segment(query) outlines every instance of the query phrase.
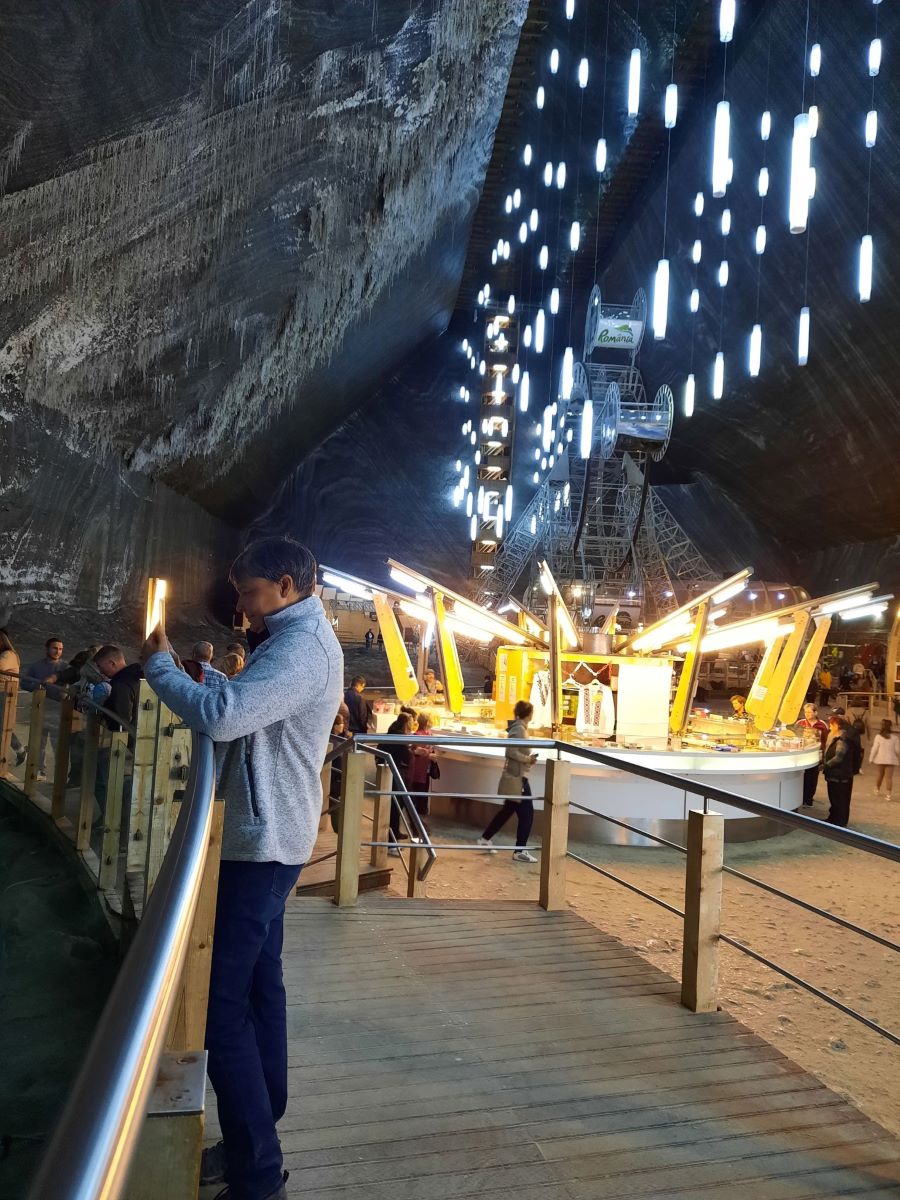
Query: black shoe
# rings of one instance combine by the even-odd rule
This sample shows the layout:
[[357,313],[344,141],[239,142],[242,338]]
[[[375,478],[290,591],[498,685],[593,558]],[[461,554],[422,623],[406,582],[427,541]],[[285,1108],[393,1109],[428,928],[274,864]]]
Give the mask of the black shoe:
[[810,801],[804,801],[801,806],[805,807],[809,807],[813,806],[813,802],[812,800]]
[[200,1186],[206,1186],[218,1183],[224,1182],[226,1162],[224,1148],[224,1142],[220,1141],[214,1145],[206,1148],[202,1152],[200,1174]]
[[[285,1184],[289,1176],[289,1172],[284,1171],[281,1183],[276,1190],[259,1199],[261,1200],[288,1200]],[[215,1196],[214,1200],[232,1200],[231,1188],[227,1186]]]

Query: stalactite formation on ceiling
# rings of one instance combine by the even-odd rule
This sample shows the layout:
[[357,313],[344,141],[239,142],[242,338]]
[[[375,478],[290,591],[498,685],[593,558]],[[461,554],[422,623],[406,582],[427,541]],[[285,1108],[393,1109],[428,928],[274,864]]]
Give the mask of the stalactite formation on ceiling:
[[11,189],[0,199],[0,289],[8,302],[0,333],[0,389],[61,413],[142,471],[171,474],[189,458],[207,481],[232,469],[247,439],[263,436],[273,419],[295,404],[303,421],[303,376],[330,361],[353,322],[372,313],[413,257],[424,253],[443,226],[465,223],[476,199],[527,0],[434,0],[414,5],[393,38],[329,50],[299,70],[296,63],[301,5],[285,0],[251,0],[193,60],[189,83],[177,104],[94,146],[50,178],[16,189],[16,171],[27,156],[33,122],[23,119],[0,155],[0,182]]

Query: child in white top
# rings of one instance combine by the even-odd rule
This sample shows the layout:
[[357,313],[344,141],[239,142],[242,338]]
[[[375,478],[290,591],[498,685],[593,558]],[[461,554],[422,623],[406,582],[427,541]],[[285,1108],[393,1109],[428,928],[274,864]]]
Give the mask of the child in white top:
[[879,797],[882,793],[882,784],[884,784],[884,797],[890,801],[894,767],[900,765],[900,749],[897,738],[893,732],[891,721],[886,719],[881,722],[880,732],[872,739],[869,757],[869,762],[877,767],[876,777],[875,796]]

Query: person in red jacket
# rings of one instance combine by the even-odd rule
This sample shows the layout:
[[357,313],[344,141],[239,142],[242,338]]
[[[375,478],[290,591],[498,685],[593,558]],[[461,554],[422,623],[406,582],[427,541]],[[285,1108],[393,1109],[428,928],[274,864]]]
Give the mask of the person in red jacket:
[[813,730],[819,735],[820,745],[820,753],[819,762],[804,771],[803,786],[803,806],[812,806],[816,790],[823,757],[828,737],[829,728],[827,724],[819,718],[818,711],[815,705],[807,702],[804,706],[804,717],[797,723],[798,727]]

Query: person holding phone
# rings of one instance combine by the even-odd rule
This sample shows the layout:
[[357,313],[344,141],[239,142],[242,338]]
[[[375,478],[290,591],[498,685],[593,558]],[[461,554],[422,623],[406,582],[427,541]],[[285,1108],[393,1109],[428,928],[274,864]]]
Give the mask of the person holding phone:
[[[488,825],[478,843],[490,853],[496,853],[491,840],[514,814],[517,818],[516,848],[513,853],[513,859],[519,862],[534,863],[538,860],[526,849],[533,825],[534,813],[531,789],[527,774],[537,759],[537,754],[530,754],[522,748],[510,746],[505,753],[505,761],[498,788],[499,795],[506,797],[501,808]],[[515,706],[513,719],[508,723],[507,738],[518,740],[527,738],[528,726],[533,716],[533,704],[520,699]]]
[[343,654],[315,590],[317,565],[310,551],[289,537],[268,537],[249,545],[233,563],[230,574],[240,611],[246,616],[256,645],[242,672],[215,689],[193,681],[175,662],[161,626],[149,635],[142,655],[145,675],[156,694],[191,727],[224,744],[217,791],[226,804],[212,956],[206,1037],[209,1076],[215,1090],[223,1142],[204,1151],[201,1183],[225,1181],[232,1200],[286,1200],[282,1153],[276,1127],[288,1104],[286,1000],[281,959],[285,905],[316,842],[322,799],[320,775],[342,690]]

